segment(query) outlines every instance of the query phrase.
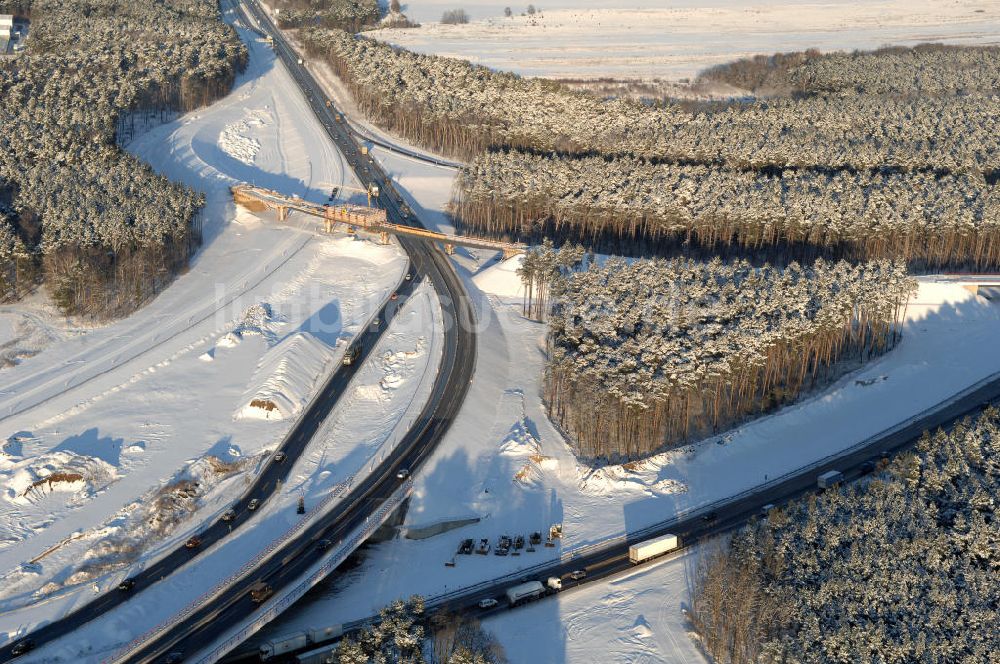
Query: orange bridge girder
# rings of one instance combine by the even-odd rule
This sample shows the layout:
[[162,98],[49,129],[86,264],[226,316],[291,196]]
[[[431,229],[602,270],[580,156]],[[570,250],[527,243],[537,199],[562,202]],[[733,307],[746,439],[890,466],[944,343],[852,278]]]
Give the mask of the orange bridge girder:
[[287,196],[275,191],[246,184],[239,184],[230,188],[235,202],[253,212],[260,212],[271,209],[277,212],[279,221],[285,221],[289,212],[295,210],[311,216],[323,219],[325,231],[330,233],[337,224],[344,224],[350,227],[359,227],[374,233],[378,233],[385,239],[385,234],[402,235],[430,241],[441,242],[448,253],[452,253],[455,246],[501,251],[505,259],[527,251],[526,245],[498,241],[474,237],[445,234],[416,227],[389,223],[385,209],[346,204],[322,205]]

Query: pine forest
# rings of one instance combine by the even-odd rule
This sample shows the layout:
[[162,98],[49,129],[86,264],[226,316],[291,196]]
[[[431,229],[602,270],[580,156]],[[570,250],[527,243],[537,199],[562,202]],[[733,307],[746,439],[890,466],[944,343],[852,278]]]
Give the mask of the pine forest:
[[550,416],[573,440],[581,457],[614,461],[633,459],[726,429],[749,416],[768,411],[892,348],[899,339],[900,322],[916,284],[900,262],[881,261],[858,264],[817,262],[810,266],[754,267],[745,261],[626,260],[615,258],[581,271],[563,271],[552,279],[552,304],[549,322],[549,353],[543,392]]
[[925,434],[914,451],[902,454],[868,479],[794,501],[736,534],[727,546],[703,556],[693,575],[691,618],[705,648],[718,664],[798,662],[992,662],[1000,650],[1000,604],[996,579],[1000,571],[1000,531],[996,511],[1000,482],[1000,413],[991,407],[975,420],[968,420],[947,431]]
[[209,0],[34,0],[0,1],[0,13],[16,11],[32,20],[27,52],[0,62],[0,300],[16,299],[35,287],[41,278],[57,305],[66,313],[105,317],[123,315],[145,302],[183,268],[198,240],[196,221],[203,196],[163,178],[117,146],[116,132],[121,116],[138,110],[190,110],[227,94],[248,55],[233,29],[222,22],[216,2]]

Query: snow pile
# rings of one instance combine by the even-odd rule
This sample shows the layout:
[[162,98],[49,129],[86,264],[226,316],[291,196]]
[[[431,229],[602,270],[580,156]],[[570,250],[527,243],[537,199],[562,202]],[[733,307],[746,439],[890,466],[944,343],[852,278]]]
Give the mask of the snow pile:
[[[190,519],[204,504],[206,496],[223,481],[240,473],[253,464],[255,457],[243,458],[231,449],[225,458],[209,455],[199,458],[178,472],[163,485],[147,492],[136,500],[126,505],[107,522],[86,532],[81,532],[78,538],[91,541],[79,564],[58,574],[32,594],[35,599],[73,585],[90,582],[104,575],[115,572],[134,562],[153,545],[174,533]],[[39,576],[35,574],[20,574],[21,583],[30,582],[30,576]]]
[[308,401],[319,381],[326,377],[334,356],[331,347],[307,333],[297,332],[282,340],[265,354],[251,382],[251,386],[243,400],[243,406],[236,412],[235,419],[269,419],[282,420],[297,415]]
[[511,258],[497,263],[486,268],[472,279],[473,283],[482,291],[503,298],[522,298],[524,294],[524,284],[517,272],[522,264],[524,256],[518,255]]
[[90,495],[107,486],[117,479],[117,472],[112,465],[100,459],[67,451],[55,451],[19,462],[12,462],[10,456],[0,457],[0,475],[4,488],[2,494],[10,503],[25,504],[38,502],[54,492],[65,492],[77,495]]
[[498,452],[501,457],[505,457],[521,464],[513,477],[513,482],[524,487],[537,485],[542,481],[542,470],[557,468],[558,463],[555,459],[542,455],[541,445],[529,430],[523,418],[512,426],[506,437],[500,444]]
[[638,492],[649,496],[677,494],[687,492],[687,485],[675,479],[662,476],[666,469],[670,469],[676,459],[687,450],[693,451],[697,445],[671,450],[638,462],[606,466],[592,470],[588,469],[580,475],[579,486],[582,493],[593,496],[613,496],[631,492]]
[[221,338],[216,345],[220,347],[233,347],[239,344],[245,336],[262,336],[269,344],[273,344],[276,338],[276,329],[281,322],[279,318],[275,317],[269,304],[265,302],[261,302],[248,307],[244,312],[240,321],[234,325],[233,329]]
[[249,165],[253,164],[261,147],[260,142],[247,134],[254,129],[270,124],[272,117],[265,109],[255,111],[249,111],[243,120],[227,125],[219,136],[218,144],[221,150],[235,159]]

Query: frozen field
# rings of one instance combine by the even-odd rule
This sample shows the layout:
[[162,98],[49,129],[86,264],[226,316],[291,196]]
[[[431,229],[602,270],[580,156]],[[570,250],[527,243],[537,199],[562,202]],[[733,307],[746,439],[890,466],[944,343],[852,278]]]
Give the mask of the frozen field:
[[[461,58],[490,67],[531,76],[566,78],[689,79],[705,68],[748,55],[817,48],[822,50],[869,49],[887,44],[910,45],[928,40],[960,44],[1000,44],[1000,2],[993,0],[700,0],[651,1],[647,0],[593,0],[537,2],[542,15],[520,16],[529,3],[515,4],[485,0],[454,2],[432,0],[403,6],[410,17],[422,23],[422,28],[382,30],[373,33],[377,38],[414,51]],[[473,20],[467,25],[440,25],[442,11],[463,6]],[[516,16],[505,19],[502,9],[509,5]]]

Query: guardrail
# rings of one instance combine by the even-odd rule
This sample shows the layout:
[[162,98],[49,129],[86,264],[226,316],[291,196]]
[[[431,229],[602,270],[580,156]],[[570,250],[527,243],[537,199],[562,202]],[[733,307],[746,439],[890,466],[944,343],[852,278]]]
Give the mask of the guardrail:
[[196,659],[199,664],[211,664],[219,660],[227,653],[263,627],[305,594],[308,590],[321,581],[342,563],[354,550],[377,530],[412,490],[413,484],[412,479],[407,479],[375,513],[368,518],[364,526],[339,547],[333,554],[293,588],[285,593],[266,602],[249,623],[227,636],[210,650]]

